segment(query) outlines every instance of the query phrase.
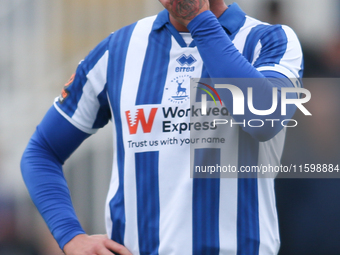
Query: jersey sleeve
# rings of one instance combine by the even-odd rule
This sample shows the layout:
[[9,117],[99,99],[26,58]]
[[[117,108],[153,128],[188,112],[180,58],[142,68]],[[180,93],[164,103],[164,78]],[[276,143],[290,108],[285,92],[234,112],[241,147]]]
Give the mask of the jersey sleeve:
[[[254,57],[252,62],[255,68],[259,71],[274,71],[280,73],[288,78],[297,79],[301,79],[303,75],[303,55],[300,43],[294,31],[290,27],[283,25],[264,25],[259,27],[260,38],[254,50]],[[301,86],[300,83],[297,85]]]
[[72,76],[70,80],[64,87],[60,96],[56,98],[54,104],[59,113],[66,118],[69,122],[82,131],[89,134],[93,134],[100,128],[107,124],[111,117],[111,114],[106,89],[107,78],[108,48],[108,43],[111,37],[111,36],[102,41],[96,48],[92,50],[86,58],[79,63],[76,73]]
[[62,164],[72,153],[89,135],[76,128],[56,111],[55,107],[52,106],[43,119],[32,136],[23,154],[21,161],[21,172],[27,188],[31,197],[39,212],[43,218],[61,249],[76,235],[85,233],[79,222],[73,207],[69,190],[62,169]]
[[38,126],[36,131],[31,138],[22,156],[21,165],[22,175],[33,202],[44,219],[61,249],[76,235],[85,233],[80,224],[73,207],[69,190],[61,167],[65,161],[78,147],[82,142],[99,128],[104,126],[111,117],[109,104],[106,94],[106,73],[108,57],[108,46],[110,36],[98,45],[79,65],[76,72],[65,86],[60,97],[55,100],[54,107],[52,106]]

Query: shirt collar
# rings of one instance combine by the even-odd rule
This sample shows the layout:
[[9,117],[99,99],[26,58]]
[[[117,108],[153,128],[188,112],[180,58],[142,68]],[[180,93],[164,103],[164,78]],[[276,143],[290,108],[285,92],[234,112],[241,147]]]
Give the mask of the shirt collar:
[[[219,20],[220,24],[232,34],[238,30],[244,23],[246,14],[240,8],[237,3],[232,3],[234,4],[229,5],[227,10],[220,16],[218,20]],[[153,25],[152,30],[157,30],[161,28],[168,23],[170,23],[169,19],[169,15],[168,11],[165,9],[159,13]]]
[[164,10],[160,12],[157,16],[155,21],[154,22],[152,29],[153,30],[157,30],[161,28],[167,24],[168,23],[170,23],[169,18],[169,14],[167,10],[165,8]]

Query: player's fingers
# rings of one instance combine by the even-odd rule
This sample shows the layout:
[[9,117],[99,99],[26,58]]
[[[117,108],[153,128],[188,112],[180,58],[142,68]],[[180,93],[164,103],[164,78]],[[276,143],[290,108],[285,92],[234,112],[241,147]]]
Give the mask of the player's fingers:
[[[101,249],[96,251],[98,252],[94,253],[97,255],[113,255],[117,253],[115,253],[111,252],[111,251],[104,247]],[[118,252],[117,254],[118,255]]]
[[132,255],[126,247],[118,243],[113,241],[113,240],[108,239],[104,241],[104,246],[115,253],[122,255]]

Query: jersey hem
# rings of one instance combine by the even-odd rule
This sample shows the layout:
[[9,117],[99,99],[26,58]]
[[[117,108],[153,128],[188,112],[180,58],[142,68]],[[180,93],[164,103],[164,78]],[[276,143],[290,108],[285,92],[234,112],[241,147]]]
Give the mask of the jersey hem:
[[54,106],[59,113],[68,121],[74,126],[80,130],[86,133],[91,135],[96,133],[98,129],[93,129],[87,128],[76,122],[60,109],[58,105],[56,103],[58,99],[57,97],[54,102]]

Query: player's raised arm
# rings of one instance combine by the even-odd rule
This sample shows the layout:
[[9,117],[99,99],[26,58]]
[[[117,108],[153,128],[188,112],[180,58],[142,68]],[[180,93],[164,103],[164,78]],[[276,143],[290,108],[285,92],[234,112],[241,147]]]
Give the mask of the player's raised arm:
[[[295,112],[296,108],[291,107],[285,116],[281,116],[281,87],[294,87],[288,78],[293,78],[271,67],[281,65],[274,61],[284,48],[287,52],[292,46],[300,49],[300,45],[296,37],[292,36],[287,46],[282,38],[286,37],[286,33],[290,33],[289,29],[284,30],[281,26],[268,26],[266,32],[258,35],[259,40],[267,38],[271,40],[263,40],[261,52],[258,62],[263,58],[264,62],[259,64],[263,70],[259,70],[248,61],[239,51],[235,46],[217,19],[222,13],[224,1],[210,1],[210,6],[211,12],[200,0],[186,1],[179,1],[161,0],[162,4],[166,7],[170,14],[172,19],[179,23],[184,24],[191,34],[195,42],[210,78],[254,78],[259,79],[256,94],[261,96],[253,97],[253,105],[258,105],[265,109],[269,109],[272,104],[272,93],[273,87],[277,87],[278,91],[277,98],[278,106],[275,112],[270,115],[262,116],[255,115],[246,110],[245,115],[233,116],[236,121],[241,122],[245,119],[246,121],[254,118],[263,120],[268,119],[274,119],[283,120],[283,118],[291,118]],[[283,127],[277,123],[272,128],[271,123],[267,123],[261,128],[244,127],[243,129],[257,139],[263,141],[270,139],[276,135]],[[227,92],[222,99],[229,110],[232,109],[233,95]],[[249,84],[241,81],[237,84],[233,84],[240,88],[246,96]],[[189,17],[172,6],[185,6],[186,13],[193,13]],[[296,99],[298,95],[290,94],[290,97]],[[199,11],[196,10],[202,5]],[[269,80],[266,78],[275,78]],[[284,66],[282,69],[286,70]]]

